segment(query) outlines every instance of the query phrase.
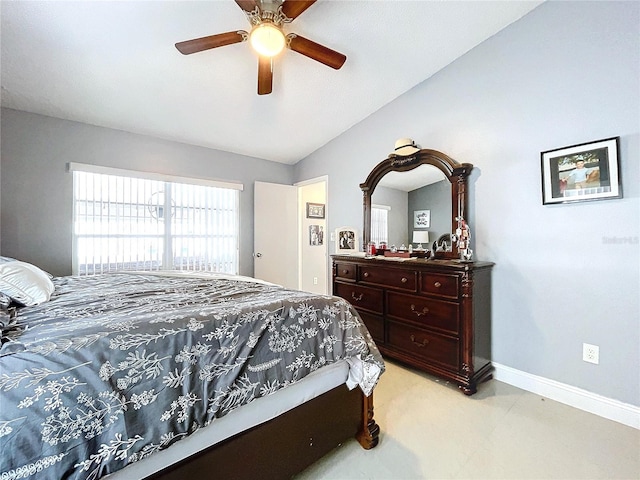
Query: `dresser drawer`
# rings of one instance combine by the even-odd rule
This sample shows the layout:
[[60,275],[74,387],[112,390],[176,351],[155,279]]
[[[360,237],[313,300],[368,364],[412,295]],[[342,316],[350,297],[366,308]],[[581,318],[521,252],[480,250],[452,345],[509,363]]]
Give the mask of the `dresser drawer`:
[[352,280],[356,280],[356,270],[357,268],[355,264],[336,262],[336,278]]
[[423,359],[441,364],[454,369],[458,368],[459,348],[459,342],[455,339],[427,332],[411,326],[391,321],[387,324],[388,332],[388,346],[402,350],[410,354]]
[[402,270],[387,268],[382,268],[377,266],[361,265],[359,272],[359,281],[369,284],[372,284],[415,292],[417,288],[417,272],[410,270]]
[[394,292],[387,292],[387,312],[389,316],[414,322],[418,322],[424,325],[457,334],[459,330],[459,325],[458,304],[414,295],[410,295]]
[[436,295],[453,298],[458,298],[459,294],[459,277],[455,275],[451,275],[434,273],[423,272],[421,275],[421,292]]
[[355,307],[359,309],[364,309],[376,313],[383,314],[383,292],[379,289],[352,284],[347,284],[335,282],[335,294],[347,300]]
[[362,311],[358,311],[359,314],[368,330],[376,343],[383,344],[384,342],[384,326],[383,317],[381,316]]

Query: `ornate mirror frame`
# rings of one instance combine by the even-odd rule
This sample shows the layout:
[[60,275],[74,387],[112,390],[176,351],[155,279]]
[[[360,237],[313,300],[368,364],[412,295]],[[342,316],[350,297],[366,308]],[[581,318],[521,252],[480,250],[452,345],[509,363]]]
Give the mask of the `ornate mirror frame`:
[[[451,223],[451,233],[455,232],[458,225],[458,218],[466,218],[468,201],[467,192],[467,179],[474,165],[467,163],[459,163],[443,153],[438,151],[427,149],[422,149],[415,153],[407,156],[402,156],[391,153],[388,158],[379,163],[371,172],[364,183],[359,184],[363,194],[363,214],[364,219],[363,238],[364,252],[371,238],[371,197],[380,180],[389,172],[406,172],[414,169],[422,165],[432,165],[442,171],[451,184],[451,198],[452,202]],[[455,259],[459,258],[459,253],[457,243],[452,241],[450,251],[437,251],[432,253],[435,258]]]

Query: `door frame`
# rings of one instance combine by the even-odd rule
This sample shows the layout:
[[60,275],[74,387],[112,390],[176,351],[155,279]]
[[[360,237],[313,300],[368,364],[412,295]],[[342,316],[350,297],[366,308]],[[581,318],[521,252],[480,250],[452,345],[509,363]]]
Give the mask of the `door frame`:
[[[329,201],[328,197],[329,187],[329,175],[320,176],[296,182],[292,185],[298,187],[298,204],[301,205],[300,191],[300,187],[306,186],[319,183],[324,182],[325,223],[327,232],[326,230],[324,237],[324,249],[326,280],[325,288],[327,294],[331,294],[332,279],[330,274],[329,263],[329,245],[331,236],[329,230]],[[305,232],[301,222],[298,222],[298,275],[298,285],[301,290],[303,278],[302,279],[303,251],[302,247],[305,240]],[[300,212],[301,219],[305,212]]]

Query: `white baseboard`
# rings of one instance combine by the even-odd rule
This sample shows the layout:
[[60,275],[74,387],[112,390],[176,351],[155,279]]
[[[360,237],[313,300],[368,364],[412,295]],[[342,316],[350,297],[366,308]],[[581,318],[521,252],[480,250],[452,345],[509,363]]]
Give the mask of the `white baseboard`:
[[640,407],[628,404],[580,389],[569,385],[514,369],[501,364],[493,363],[495,370],[493,376],[497,380],[562,403],[635,428],[640,430]]

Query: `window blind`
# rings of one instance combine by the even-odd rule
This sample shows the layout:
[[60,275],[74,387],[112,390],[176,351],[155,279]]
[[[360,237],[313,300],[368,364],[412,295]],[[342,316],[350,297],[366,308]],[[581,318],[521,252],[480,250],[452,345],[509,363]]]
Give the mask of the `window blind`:
[[371,212],[371,241],[378,245],[382,242],[388,242],[388,214],[391,208],[391,207],[383,205],[372,205]]
[[73,167],[74,196],[73,273],[84,275],[116,271],[139,270],[148,271],[168,269],[238,273],[239,215],[239,189],[170,181],[165,178],[141,178],[141,172],[136,172],[136,176],[114,175],[112,168],[106,173],[84,171]]

